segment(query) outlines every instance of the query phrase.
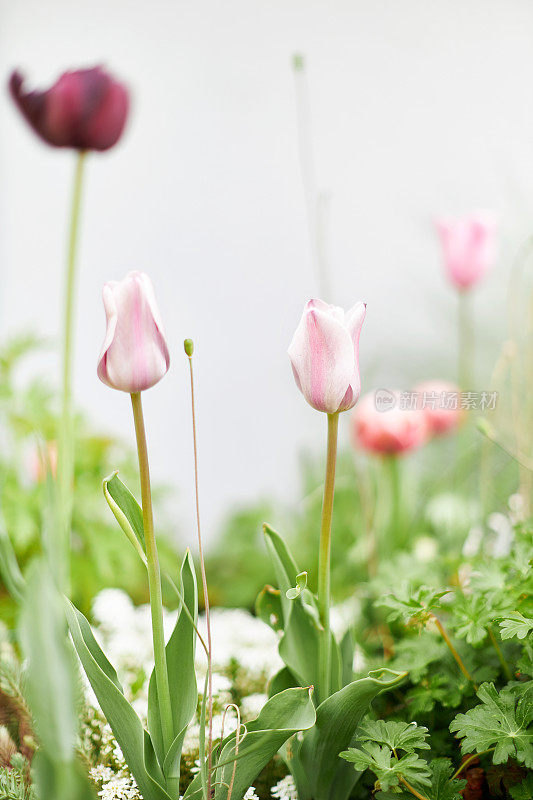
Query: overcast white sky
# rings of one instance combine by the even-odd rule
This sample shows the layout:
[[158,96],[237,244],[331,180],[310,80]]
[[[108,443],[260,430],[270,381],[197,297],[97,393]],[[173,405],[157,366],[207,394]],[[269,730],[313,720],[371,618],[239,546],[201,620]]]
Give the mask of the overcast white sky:
[[[18,0],[0,0],[0,79],[4,84],[12,67],[21,66],[33,83],[44,85],[66,68],[104,63],[131,86],[134,107],[124,142],[110,153],[89,158],[83,211],[76,352],[76,396],[97,422],[131,439],[128,398],[101,385],[94,369],[104,330],[101,283],[140,268],[152,275],[174,356],[170,375],[145,397],[154,475],[176,486],[177,524],[185,531],[193,515],[191,448],[184,336],[196,339],[202,488],[206,532],[211,536],[228,506],[269,494],[297,501],[296,457],[301,447],[321,448],[325,419],[306,405],[293,384],[286,350],[305,301],[317,292],[311,261],[298,157],[292,53],[306,53],[318,180],[330,199],[328,248],[336,302],[347,307],[360,298],[368,301],[368,315],[361,339],[363,385],[401,385],[439,375],[453,378],[455,299],[444,279],[431,223],[434,213],[460,213],[478,207],[494,208],[501,216],[504,236],[501,263],[476,296],[477,317],[487,336],[486,351],[495,356],[510,255],[530,228],[533,209],[533,4],[527,0],[349,0],[143,0]],[[43,146],[22,123],[4,88],[0,95],[0,331],[3,336],[29,326],[56,336],[73,155]],[[55,377],[55,363],[42,365]]]

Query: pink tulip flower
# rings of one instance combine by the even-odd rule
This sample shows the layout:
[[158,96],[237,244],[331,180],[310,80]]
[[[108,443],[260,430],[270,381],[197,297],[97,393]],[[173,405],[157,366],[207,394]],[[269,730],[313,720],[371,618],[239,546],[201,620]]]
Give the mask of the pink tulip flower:
[[453,220],[437,220],[436,225],[442,246],[445,268],[449,278],[456,287],[462,290],[469,289],[478,282],[493,265],[496,255],[496,233],[497,227],[494,215],[489,212],[477,212],[465,217]]
[[304,310],[288,351],[297,385],[309,404],[317,410],[331,414],[352,408],[358,400],[361,390],[361,384],[359,370],[359,336],[366,312],[366,304],[359,302],[349,312],[314,298],[308,302]]
[[129,96],[125,85],[113,79],[101,66],[90,69],[82,69],[65,73],[46,91],[24,91],[24,79],[18,71],[12,73],[9,84],[11,94],[20,111],[38,136],[51,146],[73,148],[81,151],[88,150],[104,151],[115,145],[123,133],[129,109]]
[[430,434],[436,436],[448,433],[457,429],[461,422],[463,415],[460,405],[460,392],[459,387],[452,383],[439,380],[422,382],[413,390],[417,395],[417,406],[426,416]]
[[354,445],[359,448],[378,454],[403,454],[411,451],[421,446],[427,441],[429,428],[426,416],[422,411],[415,409],[403,409],[399,407],[399,392],[392,392],[395,399],[395,405],[382,412],[376,408],[375,394],[371,393],[364,396],[352,415],[352,434]]
[[100,380],[112,388],[131,393],[141,392],[153,386],[161,380],[168,370],[170,361],[168,349],[151,281],[145,273],[131,272],[120,282],[112,281],[105,284],[103,288],[103,300],[107,323],[106,335],[99,358],[97,374]]

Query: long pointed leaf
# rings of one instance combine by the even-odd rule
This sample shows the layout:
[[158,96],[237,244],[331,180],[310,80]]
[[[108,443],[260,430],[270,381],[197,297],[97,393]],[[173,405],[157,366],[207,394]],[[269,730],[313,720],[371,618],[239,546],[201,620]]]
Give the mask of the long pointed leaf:
[[144,800],[172,800],[163,787],[165,782],[157,761],[150,736],[144,729],[139,718],[124,696],[115,671],[105,656],[95,639],[87,620],[67,599],[65,605],[68,625],[77,653],[102,710],[124,755],[125,760],[134,776]]
[[105,478],[102,485],[105,498],[120,526],[144,563],[146,563],[146,547],[145,543],[142,510],[135,497],[118,476],[118,472],[114,472],[109,477]]
[[[160,764],[167,779],[179,780],[181,750],[187,728],[195,713],[198,699],[195,664],[196,633],[187,614],[181,605],[173,632],[166,646],[167,666],[171,696],[172,712],[175,738],[169,751],[164,750],[156,683],[154,671],[151,676],[149,686],[148,725]],[[180,593],[195,624],[198,617],[198,594],[193,559],[188,549],[182,563],[180,575]]]
[[[235,760],[237,764],[232,800],[241,800],[249,787],[257,776],[288,738],[297,732],[307,730],[313,726],[316,716],[311,696],[311,689],[295,688],[284,691],[267,701],[256,720],[246,724],[246,733],[240,743],[237,759],[235,756],[235,733],[225,738],[220,749],[217,762],[220,766],[216,770],[215,800],[226,800]],[[201,800],[201,781],[198,775],[189,786],[184,796],[185,800]]]
[[2,524],[0,524],[0,574],[7,590],[11,596],[18,604],[22,603],[25,586],[25,582],[20,569],[14,549],[9,537]]
[[343,774],[346,770],[339,758],[339,753],[350,745],[359,722],[374,698],[382,692],[396,686],[407,674],[385,669],[370,672],[368,677],[353,682],[328,698],[318,706],[315,726],[304,737],[299,753],[299,760],[308,777],[313,800],[346,800],[357,778],[356,773],[348,777]]
[[[280,656],[302,686],[314,685],[318,703],[324,699],[320,679],[318,666],[319,662],[320,638],[325,635],[319,622],[315,598],[309,590],[304,590],[296,600],[289,600],[286,595],[287,591],[296,585],[299,570],[290,552],[280,536],[268,526],[264,525],[265,538],[278,580],[280,593],[279,598],[282,615],[283,635],[280,640],[279,647]],[[341,661],[339,648],[335,638],[331,634],[331,689],[334,693],[341,688]]]

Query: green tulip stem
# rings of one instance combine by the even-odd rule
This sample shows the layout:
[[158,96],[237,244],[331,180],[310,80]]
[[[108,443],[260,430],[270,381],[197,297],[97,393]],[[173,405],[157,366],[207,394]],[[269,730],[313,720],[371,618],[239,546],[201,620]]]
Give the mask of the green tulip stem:
[[465,391],[472,388],[471,384],[472,378],[473,338],[473,332],[471,322],[471,306],[469,298],[468,290],[463,289],[458,292],[458,381],[461,391]]
[[58,505],[57,541],[52,563],[57,565],[58,584],[67,595],[70,590],[70,534],[73,502],[74,438],[72,408],[72,365],[73,357],[74,323],[77,250],[79,235],[79,225],[84,167],[86,151],[79,151],[76,162],[72,194],[64,292],[61,414],[58,441],[58,479],[57,483]]
[[131,400],[135,427],[138,455],[141,489],[143,521],[147,560],[147,568],[151,613],[156,684],[163,741],[167,753],[173,741],[173,721],[164,637],[161,579],[157,547],[154,529],[149,464],[141,396],[141,392],[131,393]]
[[324,701],[330,694],[331,680],[331,629],[330,625],[331,539],[332,516],[334,495],[339,413],[328,414],[327,461],[322,510],[318,571],[318,603],[320,620],[325,634],[321,637],[319,657],[320,701]]
[[396,549],[403,544],[404,532],[404,524],[402,500],[401,477],[401,471],[400,458],[395,454],[390,454],[385,457],[385,465],[389,474],[389,485],[390,489],[389,508],[389,542],[384,546]]

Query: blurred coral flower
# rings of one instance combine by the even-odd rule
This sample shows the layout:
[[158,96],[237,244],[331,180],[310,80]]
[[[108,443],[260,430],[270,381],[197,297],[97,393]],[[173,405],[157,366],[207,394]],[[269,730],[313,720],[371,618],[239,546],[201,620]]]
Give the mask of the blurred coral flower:
[[170,362],[169,353],[151,281],[145,273],[131,272],[120,282],[114,281],[106,283],[103,288],[103,300],[107,323],[107,329],[98,364],[98,377],[108,386],[131,394],[143,391],[153,386],[161,380],[168,370]]
[[331,305],[314,298],[307,303],[288,351],[297,385],[307,401],[316,410],[331,414],[350,409],[356,404],[361,392],[361,384],[359,370],[359,340],[361,328],[366,314],[366,304],[359,302],[348,312],[339,307]]
[[46,91],[24,91],[24,77],[17,71],[12,73],[9,83],[10,92],[19,109],[29,124],[39,137],[52,146],[72,148],[82,151],[89,150],[104,151],[115,145],[123,133],[129,110],[129,94],[125,86],[114,79],[101,67],[66,72]]
[[414,391],[417,395],[417,407],[422,410],[426,417],[431,435],[442,435],[456,430],[459,426],[464,415],[460,407],[459,398],[460,391],[458,386],[449,382],[438,380],[422,382],[415,387]]
[[384,455],[401,454],[409,452],[423,445],[427,440],[429,432],[429,426],[427,418],[423,411],[415,409],[403,409],[399,407],[399,392],[392,392],[395,400],[394,406],[380,412],[376,406],[376,397],[375,393],[368,394],[363,397],[352,415],[352,434],[354,445],[358,448]]
[[436,226],[440,239],[443,252],[445,269],[449,278],[454,285],[461,290],[468,289],[477,283],[493,265],[496,257],[496,236],[497,228],[496,217],[492,212],[480,211],[458,219],[442,219],[436,220]]

